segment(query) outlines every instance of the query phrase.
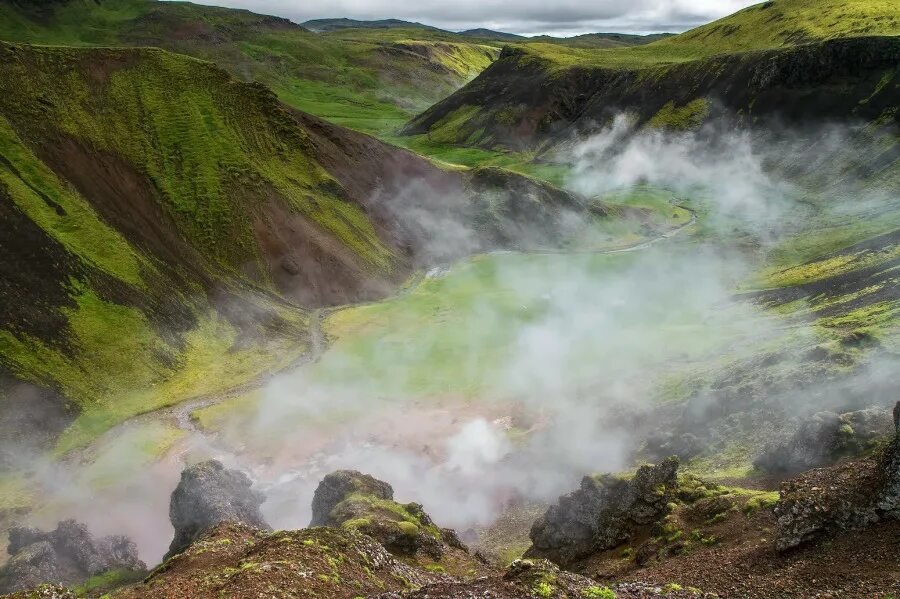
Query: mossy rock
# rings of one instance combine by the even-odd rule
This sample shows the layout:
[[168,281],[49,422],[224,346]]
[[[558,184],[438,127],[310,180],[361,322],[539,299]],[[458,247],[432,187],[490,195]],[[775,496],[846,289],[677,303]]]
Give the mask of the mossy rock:
[[444,546],[442,531],[436,526],[420,504],[415,503],[401,504],[393,500],[393,490],[389,484],[356,471],[338,471],[325,476],[314,494],[312,526],[330,526],[364,533],[378,540],[390,551],[396,555],[411,556],[422,554],[437,560],[443,556]]

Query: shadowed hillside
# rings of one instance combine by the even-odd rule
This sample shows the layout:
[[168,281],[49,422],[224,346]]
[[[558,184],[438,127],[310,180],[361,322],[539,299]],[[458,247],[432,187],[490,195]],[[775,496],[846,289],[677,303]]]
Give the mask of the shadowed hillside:
[[426,133],[431,137],[484,147],[535,148],[546,142],[596,130],[621,110],[635,115],[638,123],[659,128],[694,129],[717,115],[736,115],[748,125],[783,119],[798,125],[826,120],[870,122],[880,118],[896,119],[890,110],[897,102],[896,66],[900,55],[900,19],[890,1],[812,2],[805,0],[780,0],[757,5],[703,27],[647,45],[609,50],[574,48],[544,44],[523,44],[506,50],[498,61],[470,84],[412,120],[405,129],[410,134]]

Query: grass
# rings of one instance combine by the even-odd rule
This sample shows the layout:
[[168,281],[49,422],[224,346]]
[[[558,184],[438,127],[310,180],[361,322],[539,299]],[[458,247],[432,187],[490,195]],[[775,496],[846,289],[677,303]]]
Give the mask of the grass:
[[522,61],[543,60],[554,68],[597,66],[612,68],[641,69],[696,60],[720,54],[777,48],[811,41],[843,37],[887,35],[900,35],[900,18],[893,0],[776,0],[754,5],[727,17],[676,36],[645,45],[606,49],[585,49],[545,43],[533,43],[519,45],[527,52]]
[[[424,29],[402,30],[345,30],[321,36],[245,11],[175,2],[150,2],[142,0],[108,0],[100,4],[78,0],[43,11],[6,4],[0,7],[0,39],[8,41],[73,46],[154,46],[214,62],[242,79],[262,81],[276,91],[281,99],[297,108],[369,133],[388,133],[416,113],[455,90],[483,70],[500,53],[498,48],[480,41],[449,33],[441,34]],[[174,35],[178,31],[196,34]]]
[[99,493],[112,489],[133,476],[135,472],[154,464],[173,448],[185,435],[184,431],[159,422],[152,421],[129,427],[113,438],[104,440],[89,452],[91,462],[78,472],[78,484]]
[[522,152],[498,151],[437,141],[430,134],[417,136],[380,135],[383,140],[430,158],[443,166],[451,168],[473,167],[486,167],[490,166],[502,168],[547,181],[554,185],[563,186],[570,175],[570,169],[568,165],[557,163],[535,161],[535,152]]

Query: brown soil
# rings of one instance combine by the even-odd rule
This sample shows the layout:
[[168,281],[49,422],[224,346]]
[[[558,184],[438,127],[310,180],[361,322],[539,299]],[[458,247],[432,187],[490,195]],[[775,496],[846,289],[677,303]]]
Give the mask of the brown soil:
[[[695,586],[709,592],[715,592],[724,597],[764,598],[791,597],[878,598],[900,593],[900,522],[890,522],[859,531],[845,534],[817,544],[807,545],[786,554],[777,553],[772,547],[764,527],[758,529],[760,536],[747,533],[738,536],[735,544],[728,540],[727,545],[700,550],[632,571],[623,579],[661,584],[674,581],[685,586]],[[770,516],[764,516],[759,522],[766,522]]]

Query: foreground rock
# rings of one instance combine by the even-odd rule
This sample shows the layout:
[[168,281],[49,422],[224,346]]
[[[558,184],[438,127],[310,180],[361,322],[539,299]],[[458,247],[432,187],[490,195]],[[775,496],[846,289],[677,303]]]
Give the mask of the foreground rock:
[[322,599],[351,599],[391,590],[407,589],[450,579],[446,574],[417,568],[401,562],[371,537],[352,531],[323,527],[292,531],[269,532],[238,523],[221,523],[204,533],[185,550],[168,560],[141,583],[121,590],[113,597],[135,599],[246,597],[298,597]]
[[327,475],[318,486],[314,494],[311,526],[328,526],[357,531],[368,535],[381,542],[393,555],[412,556],[423,554],[435,560],[441,560],[447,546],[463,549],[454,532],[447,529],[439,529],[420,504],[414,503],[401,504],[393,500],[393,489],[389,484],[357,471],[342,470]]
[[820,412],[803,422],[791,436],[769,447],[754,461],[754,465],[761,470],[774,473],[800,472],[833,463],[843,457],[856,456],[872,449],[875,443],[893,431],[891,414],[884,408],[872,408],[848,413]]
[[779,502],[776,506],[777,526],[776,547],[780,550],[790,549],[810,540],[843,531],[860,529],[880,521],[900,518],[900,429],[885,449],[865,459],[843,462],[832,467],[816,469],[804,473],[782,484]]
[[270,529],[259,510],[265,496],[251,488],[253,484],[246,474],[237,470],[227,469],[219,461],[211,460],[187,468],[182,473],[180,482],[172,494],[170,502],[170,520],[175,530],[175,534],[166,557],[167,558],[183,550],[203,532],[222,522],[237,522],[261,529]]
[[677,488],[678,458],[669,458],[655,466],[647,465],[640,467],[634,477],[629,479],[612,475],[588,476],[583,479],[579,490],[561,497],[557,505],[553,506],[532,527],[530,535],[533,544],[526,554],[530,557],[544,557],[564,567],[588,555],[614,547],[627,540],[637,527],[654,523],[664,516]]
[[32,588],[44,583],[51,583],[71,586],[80,585],[93,576],[114,570],[125,570],[139,575],[147,569],[138,557],[135,544],[125,536],[108,536],[95,539],[84,525],[71,519],[59,523],[55,530],[46,533],[35,528],[15,527],[10,530],[8,550],[10,557],[7,563],[0,571],[0,593],[8,593]]

